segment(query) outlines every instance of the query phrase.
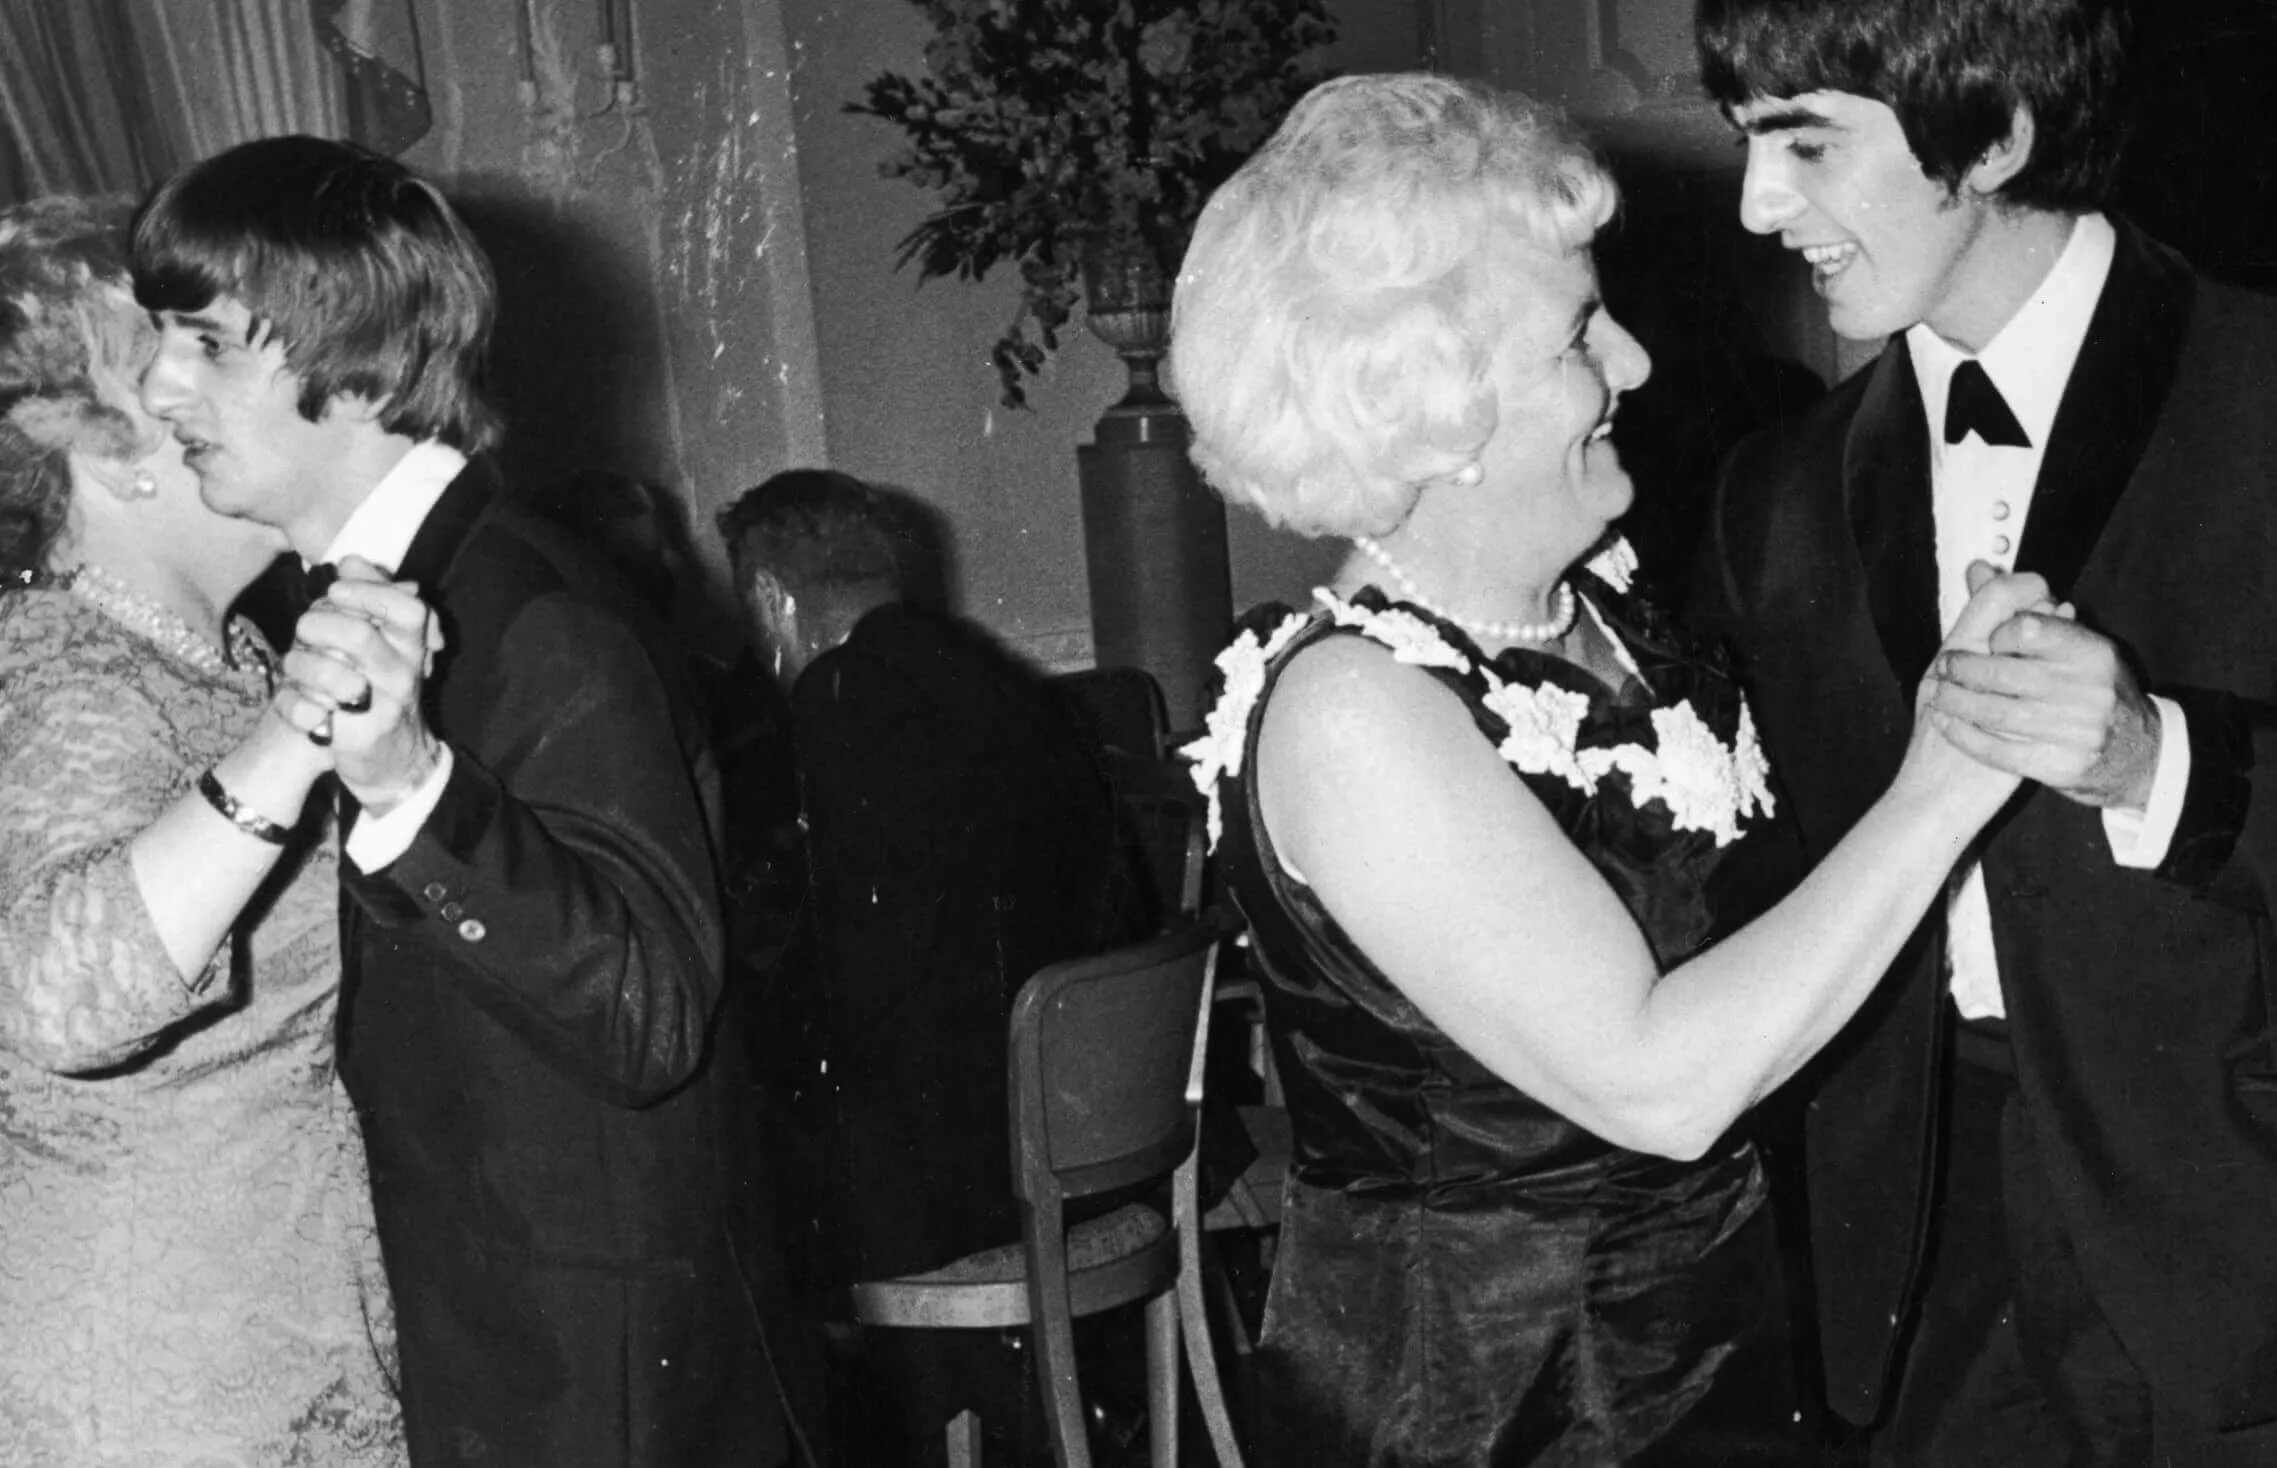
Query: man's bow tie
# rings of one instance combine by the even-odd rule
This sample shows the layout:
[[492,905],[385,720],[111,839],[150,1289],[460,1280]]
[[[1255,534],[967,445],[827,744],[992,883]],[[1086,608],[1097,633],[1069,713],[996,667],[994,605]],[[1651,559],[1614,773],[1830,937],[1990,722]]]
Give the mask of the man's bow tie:
[[286,601],[285,610],[295,621],[318,601],[322,600],[330,587],[338,578],[337,566],[329,562],[307,565],[290,560],[289,569],[280,583],[280,597]]
[[1973,359],[1963,361],[1954,371],[1949,384],[1943,437],[1948,444],[1960,444],[1973,429],[1987,446],[2030,447],[2029,437],[1979,362]]

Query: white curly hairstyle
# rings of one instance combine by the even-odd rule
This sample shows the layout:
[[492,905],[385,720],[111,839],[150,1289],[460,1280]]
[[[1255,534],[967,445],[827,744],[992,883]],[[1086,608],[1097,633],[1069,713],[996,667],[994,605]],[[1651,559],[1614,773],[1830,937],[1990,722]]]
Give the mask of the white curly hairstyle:
[[1343,77],[1321,84],[1301,99],[1266,146],[1214,195],[1200,218],[1177,280],[1168,370],[1194,434],[1192,458],[1222,495],[1299,534],[1344,536],[1385,532],[1406,516],[1422,483],[1471,461],[1495,431],[1498,406],[1486,372],[1505,325],[1526,300],[1540,253],[1583,249],[1618,207],[1615,183],[1581,137],[1554,108],[1445,77],[1418,73]]

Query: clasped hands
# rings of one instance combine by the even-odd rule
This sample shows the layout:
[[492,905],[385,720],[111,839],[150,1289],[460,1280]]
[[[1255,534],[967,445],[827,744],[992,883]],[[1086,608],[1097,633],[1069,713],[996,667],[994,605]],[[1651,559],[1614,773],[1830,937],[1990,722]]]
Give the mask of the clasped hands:
[[1922,698],[1951,744],[1990,767],[2044,785],[2088,806],[2139,810],[2147,803],[2159,762],[2161,718],[2112,641],[2077,622],[2072,607],[2055,602],[2038,576],[2000,572],[1979,561],[1967,569],[1971,600],[1923,683]]
[[340,561],[338,580],[301,616],[282,666],[284,679],[272,704],[277,714],[315,744],[329,749],[333,769],[368,812],[381,815],[419,788],[439,761],[441,744],[424,721],[421,693],[444,639],[437,619],[412,583],[392,581],[371,562],[352,556]]

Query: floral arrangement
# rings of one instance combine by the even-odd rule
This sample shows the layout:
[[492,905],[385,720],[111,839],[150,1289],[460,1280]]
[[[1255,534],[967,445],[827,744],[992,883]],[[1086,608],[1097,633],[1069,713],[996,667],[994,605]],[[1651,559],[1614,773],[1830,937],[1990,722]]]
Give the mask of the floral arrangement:
[[938,33],[926,49],[927,75],[879,74],[849,110],[894,122],[911,146],[881,165],[883,176],[903,178],[942,195],[942,206],[902,240],[898,265],[917,262],[921,280],[952,275],[976,281],[1004,261],[1016,264],[1023,280],[1020,309],[992,352],[1007,406],[1024,406],[1023,378],[1038,371],[1082,294],[1086,251],[1120,274],[1139,264],[1170,278],[1206,198],[1268,137],[1286,110],[1324,74],[1308,58],[1335,35],[1321,0],[919,0]]
[[[1569,688],[1511,683],[1446,642],[1432,622],[1398,606],[1371,610],[1320,588],[1313,594],[1321,609],[1340,626],[1352,627],[1390,650],[1398,662],[1480,675],[1486,686],[1483,703],[1508,726],[1497,753],[1522,773],[1555,775],[1585,795],[1594,795],[1607,774],[1622,773],[1630,801],[1640,808],[1657,801],[1668,810],[1673,828],[1711,833],[1719,848],[1740,839],[1743,818],[1773,811],[1767,763],[1749,709],[1742,703],[1733,742],[1727,746],[1687,701],[1650,711],[1655,748],[1636,743],[1583,749],[1578,742],[1589,699]],[[1208,799],[1209,840],[1213,851],[1222,834],[1221,780],[1241,774],[1249,717],[1263,691],[1270,664],[1313,619],[1293,611],[1262,638],[1248,629],[1218,656],[1224,691],[1206,719],[1206,734],[1183,748],[1196,786]],[[1594,561],[1590,570],[1615,591],[1624,588],[1636,562],[1625,541],[1618,541]]]

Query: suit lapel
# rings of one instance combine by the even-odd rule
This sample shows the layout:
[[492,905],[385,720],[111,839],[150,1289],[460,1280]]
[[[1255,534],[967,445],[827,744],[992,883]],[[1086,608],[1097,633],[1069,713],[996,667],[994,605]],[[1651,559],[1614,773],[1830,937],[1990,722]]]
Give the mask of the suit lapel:
[[2173,381],[2195,292],[2193,277],[2184,261],[2123,221],[2114,221],[2118,235],[2112,266],[2054,421],[2018,556],[2017,568],[2043,574],[2058,597],[2070,597],[2084,566],[2144,452]]
[[[486,460],[476,459],[459,472],[423,520],[394,573],[395,578],[415,582],[430,605],[436,605],[440,582],[480,517],[500,493],[498,473]],[[343,977],[336,1017],[336,1049],[344,1065],[352,1064],[354,1021],[359,995],[367,923],[362,909],[343,884],[339,901]],[[343,844],[360,814],[360,804],[345,786],[337,787],[339,836]]]
[[432,604],[435,590],[484,511],[493,503],[499,491],[496,471],[483,459],[471,460],[444,491],[421,524],[396,571],[397,578],[417,583]]
[[1891,669],[1909,700],[1941,642],[1928,448],[1924,412],[1908,352],[1899,337],[1878,358],[1846,441],[1842,474],[1848,514],[1863,566],[1873,621]]
[[[432,717],[434,680],[447,666],[456,637],[438,597],[443,579],[480,518],[500,494],[497,472],[487,461],[475,460],[462,469],[432,506],[406,550],[394,578],[417,584],[421,596],[444,620],[445,648],[429,681],[428,709]],[[361,808],[343,786],[340,790],[339,828],[344,842]]]

